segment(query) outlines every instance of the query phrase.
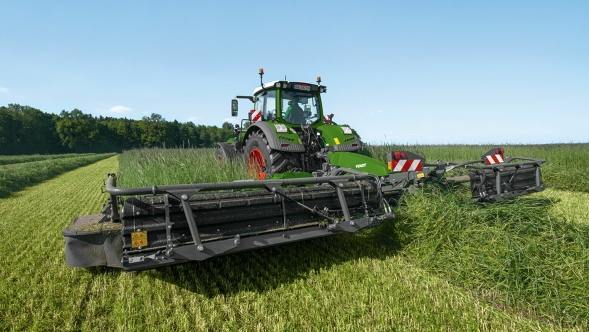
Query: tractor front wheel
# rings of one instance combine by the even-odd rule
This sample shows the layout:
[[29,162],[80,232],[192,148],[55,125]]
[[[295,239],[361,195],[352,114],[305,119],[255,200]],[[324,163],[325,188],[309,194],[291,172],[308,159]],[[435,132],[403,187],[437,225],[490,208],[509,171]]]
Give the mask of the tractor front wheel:
[[236,157],[237,156],[237,152],[234,147],[230,144],[225,142],[219,142],[216,147],[215,152],[214,154],[216,159],[222,161],[230,161]]
[[254,131],[246,140],[244,151],[244,157],[248,171],[255,179],[262,180],[267,179],[278,173],[283,173],[290,169],[296,169],[300,168],[297,160],[292,154],[285,152],[272,149],[269,145],[266,137],[262,131]]

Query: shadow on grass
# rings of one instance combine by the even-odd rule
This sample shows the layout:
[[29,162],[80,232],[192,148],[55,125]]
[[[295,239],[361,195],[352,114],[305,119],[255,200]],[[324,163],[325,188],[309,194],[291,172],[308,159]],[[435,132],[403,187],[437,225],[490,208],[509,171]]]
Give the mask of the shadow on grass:
[[326,238],[314,239],[286,245],[244,252],[226,256],[215,257],[205,261],[168,267],[158,270],[145,271],[150,276],[181,287],[189,291],[201,294],[211,298],[220,295],[230,296],[243,291],[250,292],[263,293],[308,277],[321,271],[359,259],[366,258],[383,260],[392,255],[396,255],[396,250],[377,242],[371,229],[362,234],[343,234]]
[[[175,265],[152,270],[137,272],[142,277],[155,278],[182,288],[186,290],[212,298],[220,295],[229,296],[242,292],[263,293],[306,278],[321,271],[356,260],[366,258],[383,260],[398,253],[390,237],[383,236],[381,227],[393,228],[386,224],[376,228],[370,229],[354,234],[344,234],[323,238],[308,240],[291,244],[260,249],[223,256],[214,257],[204,261]],[[86,270],[95,275],[125,273],[117,269],[99,267]]]

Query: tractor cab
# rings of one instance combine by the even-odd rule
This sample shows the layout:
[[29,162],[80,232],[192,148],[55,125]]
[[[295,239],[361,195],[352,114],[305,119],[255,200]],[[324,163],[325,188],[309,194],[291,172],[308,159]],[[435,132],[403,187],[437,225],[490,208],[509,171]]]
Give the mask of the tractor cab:
[[[323,124],[323,114],[321,103],[320,93],[326,92],[326,87],[321,85],[321,78],[317,77],[317,84],[312,84],[299,82],[277,81],[273,81],[265,84],[261,82],[260,86],[254,90],[253,96],[237,96],[237,98],[246,98],[254,103],[254,107],[248,115],[248,121],[251,123],[262,121],[268,121],[287,124],[287,125],[297,127],[302,126],[314,126]],[[237,100],[232,100],[232,115],[237,117]],[[263,74],[263,68],[260,72],[261,81]]]
[[260,117],[253,116],[253,121],[276,121],[291,125],[311,125],[318,123],[322,120],[322,114],[320,94],[322,90],[325,91],[325,87],[313,84],[295,82],[279,81],[275,81],[266,84],[262,87],[258,87],[254,92],[254,113]]

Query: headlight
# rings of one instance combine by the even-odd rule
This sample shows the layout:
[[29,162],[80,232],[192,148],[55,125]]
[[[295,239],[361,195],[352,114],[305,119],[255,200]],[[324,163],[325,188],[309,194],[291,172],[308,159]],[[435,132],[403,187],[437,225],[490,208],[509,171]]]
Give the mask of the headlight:
[[353,134],[352,130],[348,127],[343,126],[341,127],[343,130],[344,134],[350,135]]

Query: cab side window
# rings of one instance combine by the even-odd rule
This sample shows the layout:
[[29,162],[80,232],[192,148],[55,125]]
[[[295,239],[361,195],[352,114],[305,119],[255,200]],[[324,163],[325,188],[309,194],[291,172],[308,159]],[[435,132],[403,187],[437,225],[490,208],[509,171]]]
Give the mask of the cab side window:
[[263,93],[257,96],[257,99],[255,105],[255,110],[261,111],[262,115],[262,119],[265,121],[269,120],[275,115],[276,109],[276,91],[268,91],[265,93]]

